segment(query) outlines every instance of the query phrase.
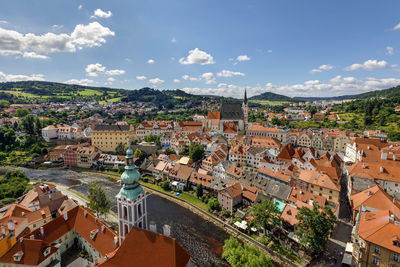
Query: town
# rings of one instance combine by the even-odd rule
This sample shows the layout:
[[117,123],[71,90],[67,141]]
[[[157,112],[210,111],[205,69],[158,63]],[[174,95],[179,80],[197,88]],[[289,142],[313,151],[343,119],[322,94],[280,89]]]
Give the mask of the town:
[[[145,120],[131,124],[127,115],[121,116],[121,110],[126,114],[137,112],[127,104],[118,103],[105,105],[83,102],[56,104],[30,104],[11,104],[1,111],[7,115],[2,121],[3,129],[16,129],[16,137],[26,137],[29,133],[37,139],[41,138],[43,143],[34,156],[27,162],[23,156],[7,154],[1,159],[11,167],[22,160],[22,166],[45,169],[70,169],[81,172],[86,170],[111,176],[130,187],[133,181],[141,190],[118,195],[118,228],[111,229],[111,225],[60,191],[52,184],[40,183],[14,202],[3,202],[2,228],[4,244],[0,259],[1,263],[25,264],[41,266],[54,261],[63,262],[61,255],[73,245],[86,248],[91,264],[107,266],[109,260],[118,263],[125,249],[132,250],[143,234],[133,226],[158,236],[154,226],[148,222],[145,204],[146,194],[140,185],[151,192],[165,193],[177,201],[182,200],[222,223],[246,242],[263,249],[276,264],[302,265],[313,261],[317,264],[342,264],[348,266],[368,266],[372,264],[396,264],[399,251],[396,236],[400,234],[399,203],[399,142],[390,142],[382,131],[364,131],[362,135],[352,131],[335,129],[290,129],[284,126],[275,126],[270,122],[278,117],[307,121],[322,121],[331,108],[339,103],[321,104],[320,112],[312,114],[297,106],[285,108],[282,113],[272,115],[266,110],[264,123],[249,121],[249,113],[258,108],[249,108],[246,90],[242,103],[217,102],[210,106],[206,115],[193,114],[185,120]],[[33,253],[33,245],[47,249],[35,262],[20,262],[23,255]],[[49,124],[51,118],[39,117],[44,113],[67,114],[63,123]],[[195,266],[195,261],[181,248],[186,264],[170,266]],[[82,120],[76,118],[84,111],[98,110]],[[322,224],[309,233],[307,223],[313,225]],[[61,247],[46,246],[60,240]],[[126,214],[131,205],[133,215],[127,219]],[[69,225],[66,230],[56,230],[65,223]],[[167,243],[149,245],[150,250]],[[130,166],[136,166],[140,174],[135,170],[130,174]],[[163,234],[170,237],[166,224]],[[92,224],[91,228],[83,227],[82,223]],[[94,236],[104,236],[109,242]],[[126,236],[131,242],[121,242]],[[139,108],[150,104],[140,103]],[[107,248],[98,244],[108,243]],[[35,129],[47,122],[47,126]],[[307,233],[321,237],[313,237]]]

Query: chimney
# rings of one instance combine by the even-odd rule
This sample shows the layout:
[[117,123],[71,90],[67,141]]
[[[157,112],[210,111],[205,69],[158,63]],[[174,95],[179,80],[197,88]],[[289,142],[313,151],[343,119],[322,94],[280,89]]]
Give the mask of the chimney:
[[105,230],[105,226],[103,224],[101,227],[101,232],[105,233],[104,232]]
[[117,245],[118,243],[118,238],[116,235],[114,238],[114,245]]
[[22,245],[23,242],[23,237],[19,237],[21,238],[19,240]]
[[84,217],[87,217],[87,212],[88,211],[84,210]]
[[170,232],[171,228],[170,230],[171,227],[168,225],[164,225],[163,228],[163,235],[169,237],[170,237]]
[[30,238],[32,240],[36,237],[33,235],[31,235]]
[[394,223],[395,222],[395,218],[393,214],[391,214],[390,217],[390,222]]
[[155,233],[157,233],[157,226],[155,222],[153,221],[151,221],[149,225],[149,230]]
[[362,168],[365,169],[366,167],[365,163],[364,165],[363,163]]
[[40,232],[43,237],[44,233],[44,227],[42,227],[44,226],[40,227]]
[[22,211],[21,215],[24,216],[25,214],[26,213]]
[[393,203],[396,204],[397,202],[396,198],[393,198]]
[[384,171],[384,169],[381,165],[380,169],[380,173],[383,173]]
[[68,219],[68,215],[66,211],[63,215],[65,221],[69,220]]
[[10,220],[10,222],[9,220],[7,227],[8,225],[8,229],[11,233],[11,231],[14,231],[15,227],[15,226],[14,222]]
[[1,232],[4,236],[5,234],[5,226],[3,225],[1,225]]

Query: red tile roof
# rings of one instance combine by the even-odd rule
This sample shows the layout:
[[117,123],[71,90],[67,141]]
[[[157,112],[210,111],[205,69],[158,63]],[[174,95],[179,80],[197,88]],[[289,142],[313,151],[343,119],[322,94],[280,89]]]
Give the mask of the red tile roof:
[[186,266],[190,259],[190,255],[183,249],[175,239],[145,230],[133,227],[122,243],[120,248],[107,260],[101,262],[100,266],[105,267],[182,267]]

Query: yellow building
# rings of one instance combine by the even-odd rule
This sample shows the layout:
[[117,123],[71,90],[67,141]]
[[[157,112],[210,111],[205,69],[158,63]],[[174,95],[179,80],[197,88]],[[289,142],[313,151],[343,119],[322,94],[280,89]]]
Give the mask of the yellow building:
[[126,149],[134,138],[134,127],[131,125],[96,125],[94,129],[91,132],[91,144],[95,146],[104,152],[115,152],[116,148],[120,143],[124,144]]
[[391,267],[396,266],[400,266],[400,223],[398,215],[394,215],[388,210],[380,210],[382,211],[368,212],[364,212],[359,216],[355,227],[356,231],[352,238],[353,243],[352,260],[352,266],[362,267],[373,266],[386,266]]
[[298,179],[302,182],[307,184],[307,190],[315,195],[322,196],[326,198],[328,202],[338,204],[339,202],[340,189],[340,185],[335,183],[331,177],[324,172],[322,172],[311,170],[305,170],[301,169]]

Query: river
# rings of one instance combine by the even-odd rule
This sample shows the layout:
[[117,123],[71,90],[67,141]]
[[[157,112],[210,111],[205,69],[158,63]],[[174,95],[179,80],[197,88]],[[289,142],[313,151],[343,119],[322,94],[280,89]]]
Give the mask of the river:
[[[222,246],[225,239],[229,238],[229,235],[223,230],[187,209],[175,203],[151,193],[147,200],[148,221],[154,221],[157,226],[157,231],[161,232],[163,224],[167,224],[171,226],[171,236],[177,240],[195,260],[198,266],[230,266],[226,262],[221,259]],[[81,173],[69,170],[41,170],[22,168],[17,168],[25,173],[31,179],[62,184],[86,195],[88,186],[93,181],[100,180],[106,190],[108,196],[111,200],[112,210],[116,213],[116,202],[115,195],[120,191],[120,185],[100,175]],[[0,168],[0,173],[5,172],[6,168]]]

